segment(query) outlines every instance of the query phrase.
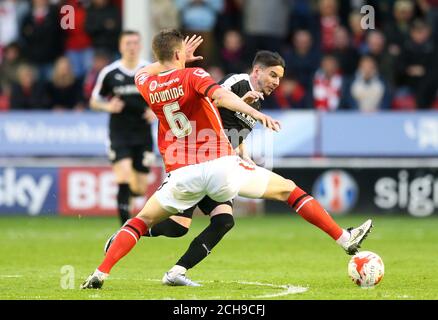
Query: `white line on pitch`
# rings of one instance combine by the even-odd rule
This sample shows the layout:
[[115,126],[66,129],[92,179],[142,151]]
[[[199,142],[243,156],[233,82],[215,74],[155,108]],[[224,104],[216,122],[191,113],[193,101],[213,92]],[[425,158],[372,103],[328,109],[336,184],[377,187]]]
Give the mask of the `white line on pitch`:
[[286,285],[278,285],[266,283],[255,282],[237,281],[237,283],[250,285],[267,286],[282,289],[284,289],[284,291],[277,293],[262,295],[256,296],[253,298],[271,298],[288,295],[293,294],[297,294],[305,292],[309,289],[305,287]]
[[[268,294],[263,295],[249,296],[249,298],[261,299],[262,298],[272,298],[289,295],[293,294],[297,294],[306,292],[309,289],[306,287],[287,285],[278,285],[274,284],[257,282],[239,281],[222,281],[225,283],[237,283],[247,285],[252,285],[270,287],[278,289],[283,289],[283,291],[278,293]],[[144,280],[158,282],[162,280],[156,279],[146,279]],[[217,281],[210,281],[198,281],[201,283],[212,283]]]

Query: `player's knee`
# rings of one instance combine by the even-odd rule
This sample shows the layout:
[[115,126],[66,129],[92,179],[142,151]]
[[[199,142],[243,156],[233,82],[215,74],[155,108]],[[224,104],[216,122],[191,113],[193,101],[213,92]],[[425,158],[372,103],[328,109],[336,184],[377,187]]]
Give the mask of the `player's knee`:
[[282,182],[280,189],[277,195],[277,200],[283,201],[287,201],[290,196],[291,192],[296,188],[296,184],[291,180],[287,179],[284,179]]
[[220,214],[216,215],[211,218],[211,224],[219,231],[223,234],[224,234],[231,230],[234,226],[234,219],[232,215],[227,213],[225,214]]

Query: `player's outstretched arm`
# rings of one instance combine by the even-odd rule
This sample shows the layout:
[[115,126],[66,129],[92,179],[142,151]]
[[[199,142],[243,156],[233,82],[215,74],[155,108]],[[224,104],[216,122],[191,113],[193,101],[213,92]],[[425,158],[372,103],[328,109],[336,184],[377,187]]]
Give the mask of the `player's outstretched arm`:
[[233,111],[237,111],[248,115],[259,121],[266,127],[270,129],[278,132],[280,129],[280,123],[272,118],[258,111],[247,104],[238,96],[232,92],[227,90],[223,88],[218,88],[220,89],[215,90],[212,96],[212,98],[218,107],[224,107],[228,109]]

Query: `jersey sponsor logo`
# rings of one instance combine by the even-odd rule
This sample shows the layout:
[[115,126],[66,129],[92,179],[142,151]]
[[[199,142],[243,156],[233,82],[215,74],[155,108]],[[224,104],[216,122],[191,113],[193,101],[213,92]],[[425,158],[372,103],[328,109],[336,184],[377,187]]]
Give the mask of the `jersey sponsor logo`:
[[57,186],[57,178],[56,169],[46,168],[6,168],[2,170],[0,168],[0,212],[13,213],[26,213],[32,215],[37,215],[43,213],[56,213],[57,206],[55,193]]
[[239,112],[235,112],[235,116],[240,120],[245,123],[248,127],[253,128],[257,124],[257,120],[256,120],[252,117],[246,114]]
[[113,90],[116,95],[140,95],[140,94],[136,86],[134,85],[125,85],[121,86],[115,86]]
[[202,69],[197,69],[192,73],[195,75],[201,78],[209,77],[210,75],[209,73]]
[[181,82],[179,77],[176,78],[172,79],[163,83],[159,83],[155,80],[151,81],[150,85],[149,86],[149,91],[153,92],[154,91],[158,88],[168,87],[169,86],[175,83]]
[[115,79],[119,81],[123,81],[125,80],[125,76],[123,74],[117,73],[114,77]]
[[151,82],[149,86],[149,91],[151,91],[151,92],[155,91],[158,85],[158,82],[155,80],[151,81]]
[[332,213],[345,213],[354,208],[358,198],[358,187],[356,182],[353,177],[343,170],[330,170],[325,172],[318,178],[313,187],[313,194],[318,201],[322,204],[322,206]]

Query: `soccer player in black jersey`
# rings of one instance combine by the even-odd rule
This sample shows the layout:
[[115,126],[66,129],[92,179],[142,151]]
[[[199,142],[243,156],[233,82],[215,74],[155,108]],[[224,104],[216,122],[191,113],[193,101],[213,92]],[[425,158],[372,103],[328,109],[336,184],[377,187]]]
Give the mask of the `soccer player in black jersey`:
[[120,36],[119,47],[121,58],[104,68],[99,75],[91,97],[90,105],[92,109],[110,113],[109,128],[109,158],[112,163],[113,170],[118,187],[117,199],[119,216],[123,225],[130,217],[129,212],[130,198],[134,195],[142,195],[146,193],[149,169],[155,160],[153,150],[153,141],[151,131],[151,123],[154,118],[154,114],[148,107],[135,85],[134,76],[137,71],[149,63],[140,59],[141,41],[139,33],[135,31],[123,31]]

